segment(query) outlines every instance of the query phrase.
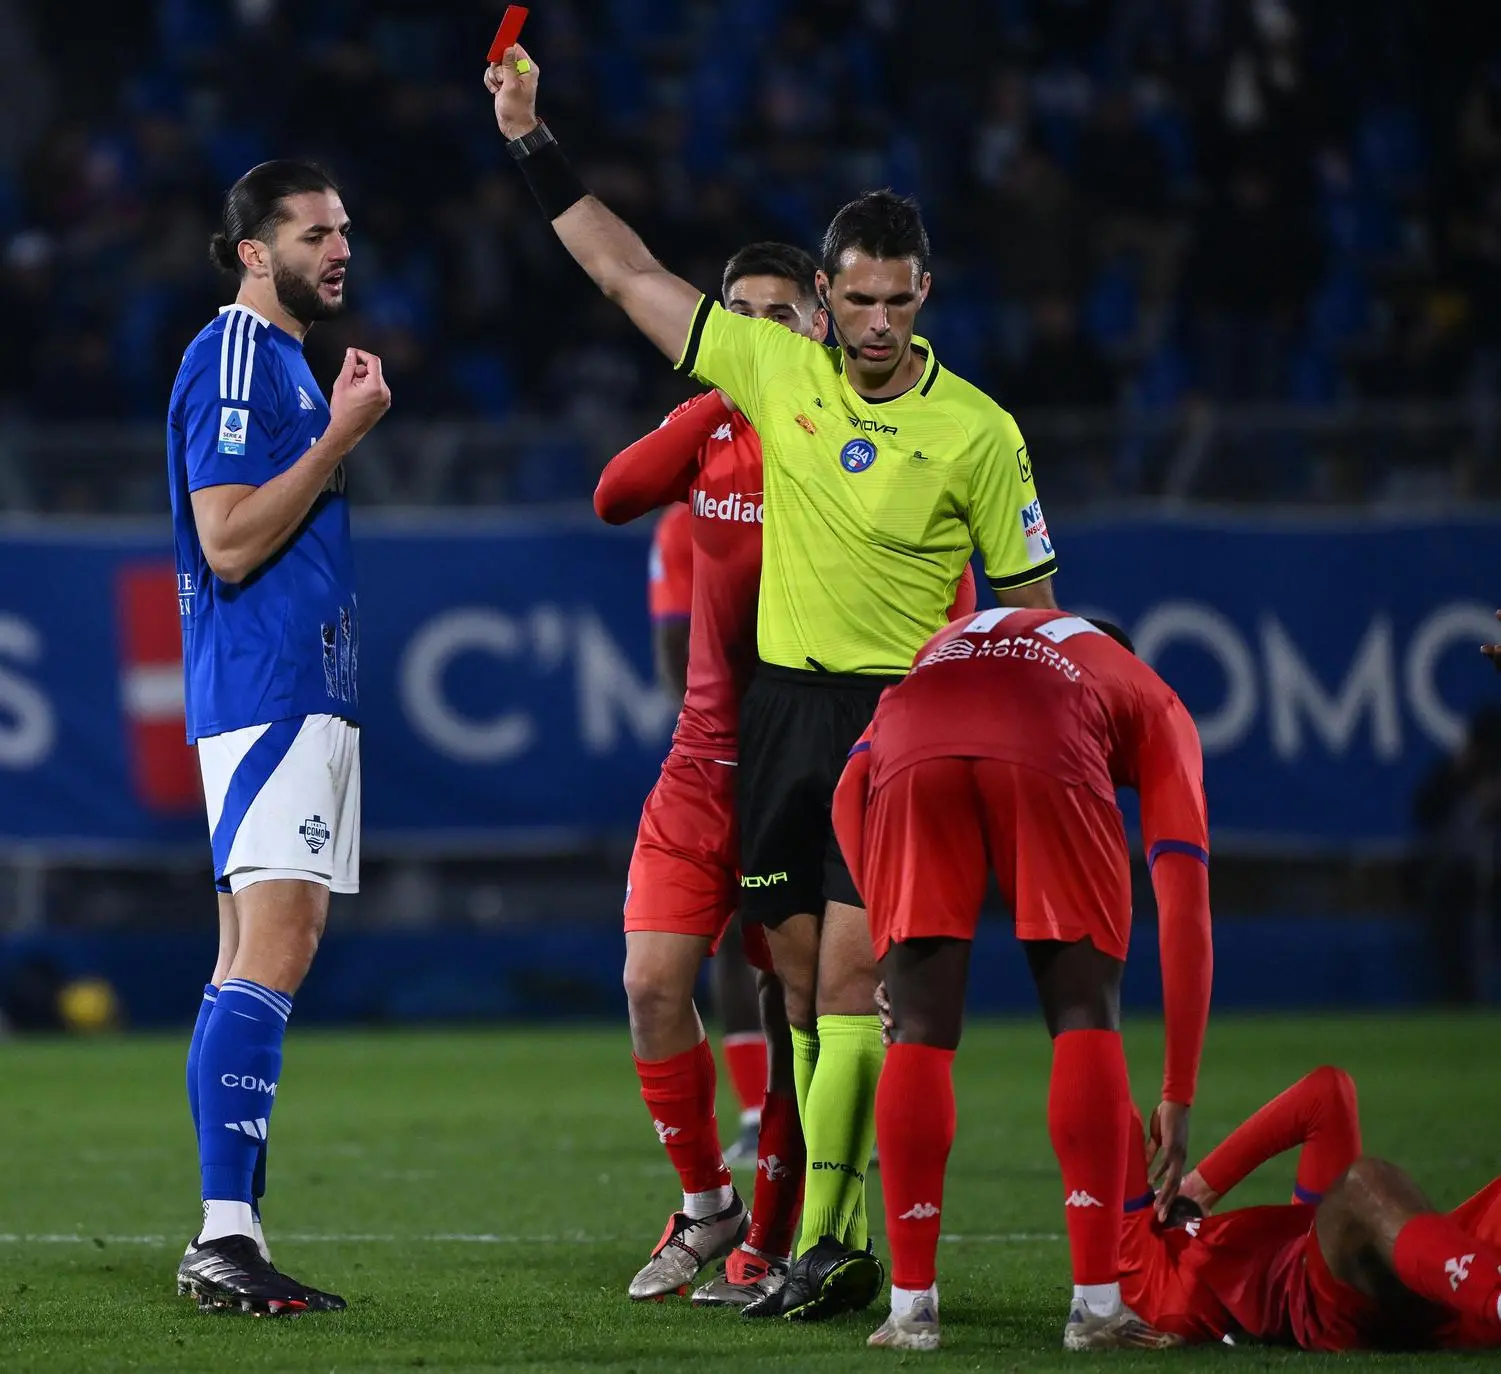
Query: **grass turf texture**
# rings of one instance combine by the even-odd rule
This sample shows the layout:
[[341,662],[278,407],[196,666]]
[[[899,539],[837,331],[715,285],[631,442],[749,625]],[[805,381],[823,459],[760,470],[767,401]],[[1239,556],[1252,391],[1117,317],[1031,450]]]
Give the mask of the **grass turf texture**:
[[[940,1263],[946,1348],[938,1355],[900,1355],[863,1348],[885,1307],[818,1326],[746,1323],[730,1312],[693,1311],[683,1299],[635,1306],[624,1287],[655,1241],[677,1191],[636,1093],[624,1031],[512,1029],[472,1034],[292,1034],[276,1112],[266,1217],[277,1259],[289,1272],[349,1297],[348,1313],[277,1321],[200,1314],[172,1288],[176,1263],[196,1218],[196,1174],[180,1077],[185,1038],[10,1042],[0,1047],[0,1368],[7,1371],[495,1369],[836,1371],[855,1368],[1078,1369],[1059,1347],[1069,1288],[1059,1187],[1044,1125],[1048,1045],[1040,1024],[974,1025],[958,1058],[959,1135],[950,1171]],[[1359,1081],[1367,1149],[1406,1165],[1440,1205],[1452,1205],[1501,1170],[1501,1139],[1493,1128],[1495,1017],[1383,1017],[1214,1021],[1193,1125],[1196,1154],[1299,1074],[1324,1061],[1348,1066]],[[1115,1367],[1333,1368],[1325,1358],[1245,1347],[1106,1357]],[[1150,1108],[1160,1072],[1161,1029],[1146,1024],[1127,1033],[1138,1101]],[[1293,1174],[1290,1156],[1241,1189],[1240,1203],[1286,1200]],[[1433,1368],[1443,1357],[1357,1357],[1338,1367]],[[873,1175],[873,1233],[879,1237],[879,1180]],[[736,1113],[722,1100],[721,1124],[728,1136]]]

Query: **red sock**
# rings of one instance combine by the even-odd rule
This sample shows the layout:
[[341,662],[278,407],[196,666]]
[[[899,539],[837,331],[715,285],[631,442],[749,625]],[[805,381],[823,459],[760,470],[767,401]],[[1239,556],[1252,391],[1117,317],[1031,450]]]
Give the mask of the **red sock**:
[[1362,1152],[1355,1084],[1342,1069],[1326,1066],[1314,1070],[1257,1111],[1199,1163],[1198,1172],[1216,1193],[1226,1193],[1265,1161],[1301,1144],[1293,1201],[1315,1204]]
[[716,1075],[713,1057],[706,1039],[692,1050],[661,1061],[635,1060],[642,1094],[659,1137],[681,1179],[684,1193],[704,1192],[731,1184],[731,1175],[721,1152],[715,1108]]
[[945,1171],[956,1130],[956,1109],[952,1083],[953,1051],[917,1044],[895,1044],[887,1051],[877,1087],[876,1121],[888,1244],[892,1254],[891,1282],[896,1287],[920,1292],[936,1283],[936,1251],[940,1233]]
[[764,1099],[759,1132],[757,1170],[750,1226],[745,1243],[764,1255],[782,1259],[790,1254],[801,1206],[807,1154],[794,1094],[767,1092]]
[[1494,1329],[1501,1328],[1501,1248],[1472,1236],[1447,1215],[1431,1212],[1414,1217],[1399,1232],[1394,1246],[1393,1267],[1406,1288],[1451,1310],[1482,1319]]
[[764,1034],[759,1032],[725,1034],[722,1043],[722,1053],[742,1112],[762,1109],[763,1100],[767,1094],[768,1064],[767,1044]]
[[1074,1284],[1103,1285],[1120,1281],[1119,1257],[1131,1108],[1128,1073],[1120,1033],[1090,1030],[1064,1032],[1055,1038],[1048,1111],[1051,1140],[1061,1168]]

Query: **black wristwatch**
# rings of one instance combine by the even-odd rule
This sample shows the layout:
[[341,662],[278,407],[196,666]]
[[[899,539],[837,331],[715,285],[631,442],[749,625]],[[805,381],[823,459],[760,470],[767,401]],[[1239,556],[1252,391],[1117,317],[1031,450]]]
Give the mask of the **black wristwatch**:
[[527,134],[506,143],[507,148],[514,160],[521,161],[544,147],[558,142],[545,123],[539,121],[537,127]]

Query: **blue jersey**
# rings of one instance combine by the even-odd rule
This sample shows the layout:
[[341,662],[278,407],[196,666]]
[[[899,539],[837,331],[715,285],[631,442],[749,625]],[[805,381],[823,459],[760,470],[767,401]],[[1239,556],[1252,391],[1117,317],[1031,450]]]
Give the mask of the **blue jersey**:
[[280,551],[238,585],[225,584],[211,572],[198,537],[189,493],[201,488],[230,484],[259,486],[288,469],[325,433],[330,410],[305,360],[300,342],[244,305],[225,307],[187,348],[172,392],[168,428],[168,464],[183,645],[188,741],[302,715],[328,713],[357,721],[358,620],[344,471],[340,464],[297,532]]

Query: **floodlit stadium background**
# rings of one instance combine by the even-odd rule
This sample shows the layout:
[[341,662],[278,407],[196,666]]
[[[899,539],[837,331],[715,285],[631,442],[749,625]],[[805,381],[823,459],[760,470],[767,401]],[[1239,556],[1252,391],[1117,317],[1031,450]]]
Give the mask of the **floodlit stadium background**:
[[[1494,861],[1501,787],[1496,675],[1475,652],[1500,598],[1501,28],[1487,7],[1436,0],[801,0],[537,0],[526,39],[545,69],[541,108],[589,181],[669,265],[711,290],[730,251],[761,236],[815,246],[825,220],[850,193],[884,183],[921,195],[935,249],[933,297],[919,324],[945,365],[988,389],[1019,418],[1060,558],[1059,600],[1119,618],[1197,714],[1206,744],[1218,928],[1217,1008],[1404,1005],[1493,998]],[[644,586],[648,528],[606,531],[586,504],[601,463],[687,392],[559,248],[508,163],[478,78],[498,4],[159,0],[116,35],[117,5],[0,3],[0,640],[0,1009],[15,1026],[185,1026],[211,958],[213,914],[205,828],[182,727],[161,431],[180,350],[227,296],[205,253],[222,190],[253,162],[281,153],[318,155],[339,178],[356,226],[348,316],[314,331],[307,350],[320,377],[351,341],[383,355],[395,406],[349,463],[362,577],[365,834],[364,892],[336,903],[328,942],[298,1004],[300,1022],[624,1015],[618,981],[624,865],[637,814],[668,741],[672,711],[652,689]],[[1033,1002],[998,912],[976,957],[975,1008],[1026,1012]],[[1150,897],[1143,883],[1131,1000],[1155,1003]],[[107,62],[79,36],[111,33]]]

